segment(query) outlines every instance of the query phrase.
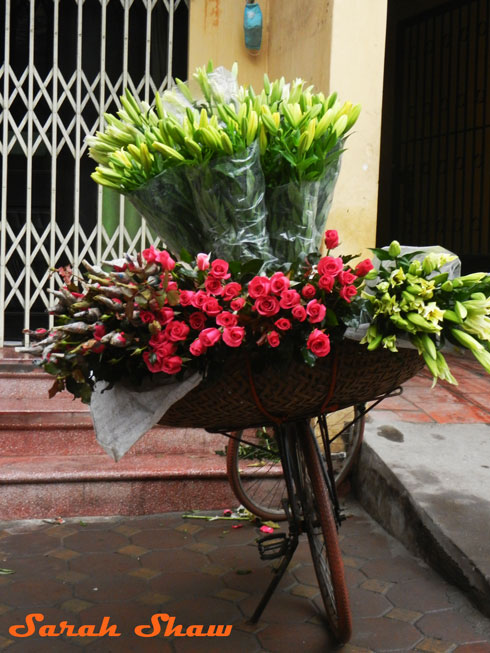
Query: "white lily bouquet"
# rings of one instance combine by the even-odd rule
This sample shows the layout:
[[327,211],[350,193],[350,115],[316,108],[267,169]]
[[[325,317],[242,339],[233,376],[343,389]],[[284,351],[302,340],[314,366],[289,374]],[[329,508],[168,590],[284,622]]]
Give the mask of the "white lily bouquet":
[[198,68],[189,84],[177,79],[177,87],[156,95],[154,106],[140,101],[127,91],[121,99],[122,108],[117,117],[106,113],[107,130],[88,139],[91,155],[99,164],[92,176],[95,181],[126,195],[175,255],[184,249],[193,255],[205,250],[231,261],[261,259],[267,262],[291,263],[319,250],[339,168],[339,162],[346,136],[359,116],[360,106],[340,102],[335,93],[325,97],[299,79],[287,85],[283,77],[271,83],[265,75],[261,93],[238,85],[236,65],[231,71],[210,65],[206,68]]

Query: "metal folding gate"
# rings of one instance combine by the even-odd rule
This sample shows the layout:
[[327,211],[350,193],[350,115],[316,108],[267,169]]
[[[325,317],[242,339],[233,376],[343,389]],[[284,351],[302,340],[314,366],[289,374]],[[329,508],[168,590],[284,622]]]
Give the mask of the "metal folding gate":
[[20,340],[22,329],[48,325],[46,309],[52,302],[48,290],[57,287],[59,276],[49,271],[70,263],[76,271],[82,259],[96,261],[121,256],[124,252],[145,247],[152,239],[143,221],[119,195],[98,187],[89,177],[95,163],[88,158],[84,137],[104,127],[104,112],[115,112],[118,98],[127,86],[141,98],[151,102],[155,92],[172,84],[175,76],[185,78],[187,65],[188,0],[5,0],[5,15],[0,18],[0,45],[5,55],[0,71],[0,148],[2,159],[0,269],[0,347],[6,342]]

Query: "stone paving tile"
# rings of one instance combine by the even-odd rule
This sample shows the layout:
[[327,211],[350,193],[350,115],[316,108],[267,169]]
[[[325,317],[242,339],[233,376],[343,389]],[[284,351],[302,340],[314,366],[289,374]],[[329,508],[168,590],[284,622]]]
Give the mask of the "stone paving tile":
[[[231,529],[227,523],[200,521],[198,525],[182,520],[178,514],[109,519],[73,519],[58,527],[41,523],[3,524],[0,565],[15,569],[15,575],[0,577],[0,649],[15,653],[69,653],[82,650],[91,653],[178,653],[303,651],[324,653],[335,649],[323,619],[323,610],[307,541],[302,540],[288,570],[257,625],[247,623],[271,578],[272,561],[260,561],[254,542],[260,532],[253,523],[245,523],[241,529]],[[425,651],[429,653],[490,653],[490,622],[467,603],[464,597],[392,539],[354,503],[348,503],[351,515],[342,527],[341,543],[355,629],[350,644],[341,649],[345,653],[379,653],[391,651]],[[20,640],[8,634],[10,625],[23,623],[28,612],[43,612],[47,624],[65,620],[75,625],[100,624],[105,615],[120,629],[121,637],[51,638],[47,645],[46,638],[36,636]],[[153,638],[137,637],[133,629],[146,624],[151,629],[152,616],[160,614],[184,626],[233,625],[230,637],[225,639],[165,636],[165,629]]]

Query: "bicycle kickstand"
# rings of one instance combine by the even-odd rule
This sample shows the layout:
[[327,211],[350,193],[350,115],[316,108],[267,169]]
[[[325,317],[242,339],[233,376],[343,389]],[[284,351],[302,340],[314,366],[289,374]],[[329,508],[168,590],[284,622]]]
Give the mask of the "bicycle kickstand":
[[282,560],[278,567],[274,570],[274,575],[272,579],[253,614],[247,622],[253,624],[257,623],[275,590],[282,578],[289,564],[298,545],[299,537],[292,519],[289,514],[289,507],[286,500],[283,504],[287,514],[289,523],[289,532],[287,536],[285,533],[268,535],[258,540],[258,544],[260,557],[264,560],[277,558],[283,556]]

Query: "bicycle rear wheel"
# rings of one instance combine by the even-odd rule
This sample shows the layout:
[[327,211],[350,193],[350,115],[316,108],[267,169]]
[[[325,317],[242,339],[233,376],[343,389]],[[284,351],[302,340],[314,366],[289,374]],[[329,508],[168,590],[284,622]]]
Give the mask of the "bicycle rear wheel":
[[338,540],[336,523],[333,515],[332,506],[321,463],[311,427],[307,422],[298,425],[298,435],[296,446],[300,492],[303,511],[304,530],[308,537],[313,562],[329,625],[333,634],[340,643],[348,643],[352,632],[352,621],[342,559]]
[[[280,521],[287,519],[281,502],[288,497],[278,450],[274,438],[273,429],[267,429],[264,436],[262,429],[251,430],[237,432],[234,439],[230,439],[227,449],[227,473],[230,484],[238,501],[251,512],[262,519]],[[353,407],[332,413],[327,416],[329,438],[332,442],[332,459],[337,488],[345,481],[358,454],[362,442],[364,427],[364,418],[362,406]],[[322,447],[320,437],[318,437],[319,443]]]
[[227,448],[227,473],[229,481],[235,495],[242,505],[255,515],[264,520],[282,521],[286,519],[282,501],[287,498],[287,491],[277,443],[274,436],[273,429],[249,429],[235,434],[235,439],[230,439]]

